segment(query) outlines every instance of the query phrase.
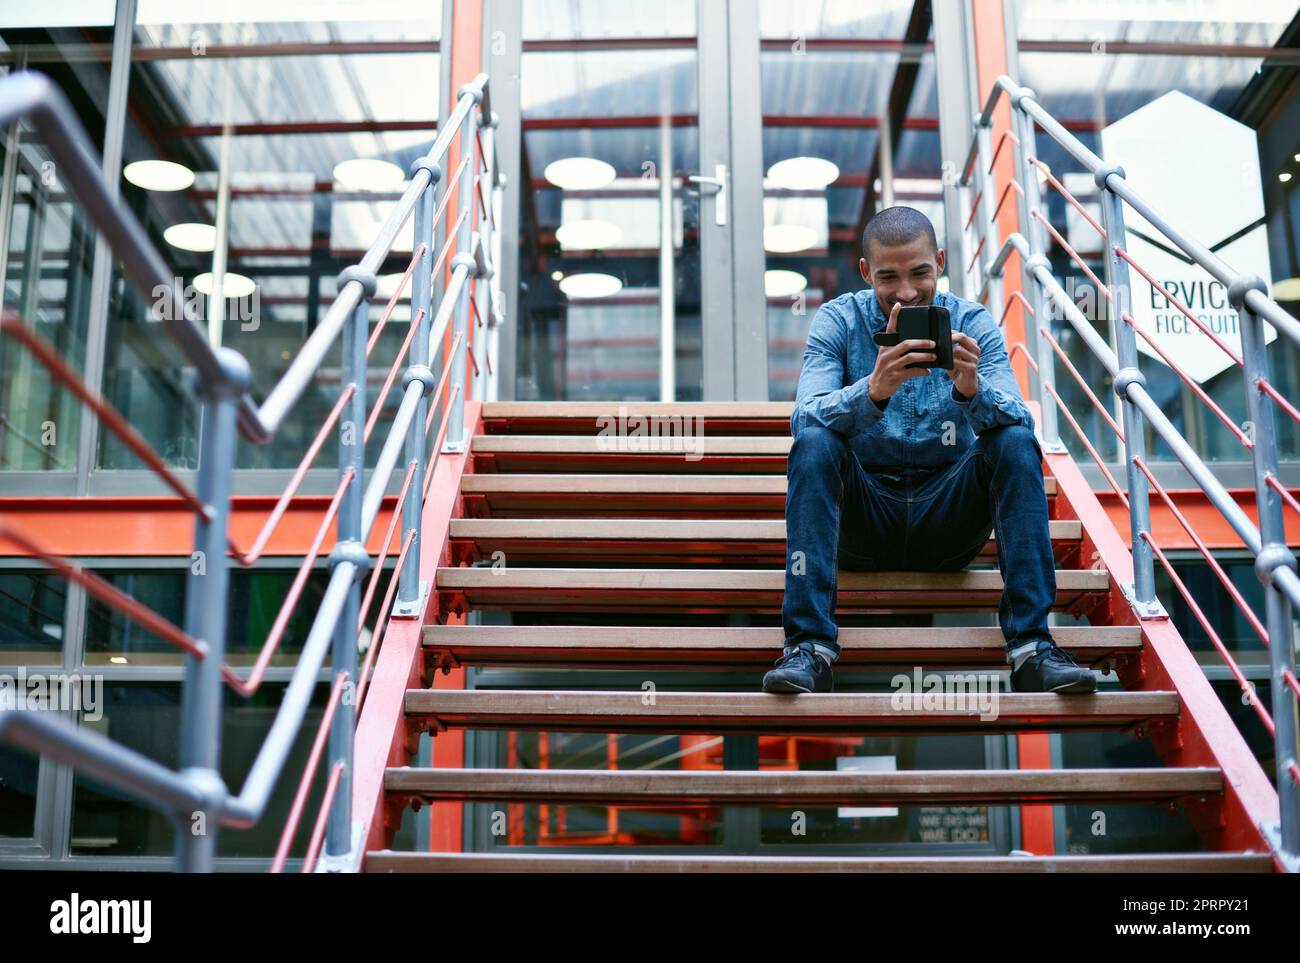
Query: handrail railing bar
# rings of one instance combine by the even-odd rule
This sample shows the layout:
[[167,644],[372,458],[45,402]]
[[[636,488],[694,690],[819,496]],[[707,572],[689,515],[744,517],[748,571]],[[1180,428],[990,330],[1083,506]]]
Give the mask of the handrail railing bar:
[[366,347],[366,356],[369,357],[372,353],[375,345],[395,310],[396,305],[409,283],[415,268],[426,251],[426,245],[422,242],[417,247],[400,282],[387,301],[385,308],[369,337]]
[[[79,773],[113,788],[130,794],[145,805],[158,809],[174,819],[176,813],[198,811],[206,805],[203,794],[180,773],[90,728],[85,728],[56,712],[16,709],[0,711],[0,740],[26,750],[32,754],[56,758]],[[190,831],[188,821],[183,831]]]
[[1109,411],[1092,390],[1058,342],[1045,325],[1039,325],[1039,332],[1047,341],[1056,355],[1067,369],[1093,406],[1102,416],[1117,437],[1121,445],[1125,442],[1124,433]]
[[1132,267],[1154,288],[1205,334],[1238,366],[1242,366],[1244,362],[1242,356],[1231,348],[1199,318],[1195,316],[1185,304],[1165,286],[1158,281],[1122,247],[1117,245],[1113,248],[1115,253]]
[[1107,233],[1104,227],[1095,220],[1073,193],[1066,188],[1052,173],[1048,166],[1035,157],[1030,157],[1028,161],[1042,172],[1045,179],[1098,233],[1102,239],[1107,239]]
[[110,608],[132,620],[167,643],[200,660],[207,657],[208,648],[202,640],[194,639],[178,626],[84,567],[47,551],[23,532],[0,520],[0,540],[8,540],[20,546],[27,555],[39,559],[66,579],[79,585],[89,594]]
[[0,333],[8,334],[24,346],[54,378],[94,412],[111,432],[116,436],[200,517],[211,520],[212,508],[204,504],[195,493],[188,489],[170,469],[147,441],[111,406],[97,393],[91,390],[82,380],[53,350],[45,341],[16,317],[7,312],[0,319]]
[[1202,610],[1149,531],[1141,534],[1165,568],[1172,582],[1173,582],[1216,649],[1223,658],[1229,670],[1238,683],[1242,692],[1247,694],[1248,703],[1254,708],[1261,722],[1266,728],[1270,736],[1275,735],[1275,725],[1271,715],[1258,700],[1255,690],[1227,649],[1218,633],[1205,617]]
[[439,429],[435,436],[433,449],[434,453],[430,465],[430,470],[427,474],[423,496],[427,499],[434,475],[433,469],[437,464],[443,452],[443,442],[448,432],[452,410],[451,406],[455,399],[462,389],[462,385],[453,385],[450,390],[448,402],[439,424]]
[[371,668],[392,618],[391,606],[394,594],[400,583],[400,576],[403,565],[411,549],[416,533],[415,529],[409,529],[403,540],[380,610],[370,644],[358,674],[356,700],[358,711],[364,706],[364,700],[368,687]]
[[332,524],[337,516],[348,488],[354,478],[354,471],[349,467],[344,472],[324,516],[281,604],[247,679],[241,679],[234,669],[223,665],[223,674],[230,688],[244,698],[249,698],[259,689],[266,670],[280,643]]
[[424,309],[420,308],[408,327],[408,332],[389,369],[368,415],[363,435],[364,441],[369,442],[370,438],[382,412],[384,404],[396,379],[398,370],[404,361],[424,317]]
[[302,874],[309,874],[315,871],[328,823],[328,819],[333,803],[346,768],[342,762],[338,762],[331,769],[308,847],[301,870]]
[[408,463],[401,488],[396,498],[394,510],[391,515],[389,525],[381,542],[379,552],[374,562],[360,606],[357,629],[358,633],[362,630],[391,546],[393,536],[402,517],[402,511],[418,462],[413,460]]
[[[444,366],[443,372],[430,396],[431,399],[440,399],[450,373],[450,366]],[[423,437],[427,439],[429,431],[432,426],[434,417],[437,411],[436,403],[431,403],[427,414],[422,433]],[[463,338],[463,334],[459,334],[453,339],[449,355],[454,355],[459,343]],[[429,468],[430,473],[437,459],[435,455],[431,461]],[[447,403],[451,402],[451,394],[448,393]],[[447,415],[444,410],[444,421]]]
[[282,872],[305,807],[308,793],[323,754],[332,720],[348,681],[346,674],[340,674],[334,682],[296,792],[269,871],[273,874]]
[[264,812],[300,729],[332,642],[334,627],[342,613],[348,590],[356,575],[356,567],[350,562],[344,561],[334,568],[322,596],[317,617],[310,628],[299,659],[282,698],[281,705],[237,796],[228,799],[223,809],[222,825],[232,828],[252,828]]
[[248,567],[254,564],[262,555],[274,532],[287,511],[288,507],[323,445],[330,431],[338,420],[348,400],[356,389],[354,385],[346,385],[300,462],[248,552],[243,554],[235,545],[233,540],[229,539],[232,555],[241,566]]
[[1114,298],[1109,289],[1088,266],[1085,261],[1047,219],[1043,215],[1040,210],[1034,209],[1029,213],[1043,225],[1057,243],[1094,284],[1099,292],[1109,301],[1113,303]]
[[1142,459],[1136,459],[1136,464],[1149,480],[1166,505],[1184,530],[1248,622],[1267,648],[1269,643],[1267,630],[1219,563],[1213,556],[1208,547],[1172,499],[1164,485],[1158,481],[1148,465]]
[[1124,312],[1122,318],[1159,356],[1211,411],[1231,430],[1246,449],[1250,449],[1255,446],[1243,431],[1230,419],[1219,405],[1205,392],[1203,388],[1178,365],[1147,331],[1140,327],[1128,312]]
[[1300,424],[1300,411],[1284,397],[1264,378],[1256,378],[1256,384],[1259,389],[1269,395],[1275,403],[1295,421]]
[[1084,431],[1059,395],[1052,386],[1046,386],[1052,395],[1057,407],[1066,418],[1091,456],[1127,511],[1131,511],[1130,500],[1127,493],[1123,491],[1098,451],[1094,447]]

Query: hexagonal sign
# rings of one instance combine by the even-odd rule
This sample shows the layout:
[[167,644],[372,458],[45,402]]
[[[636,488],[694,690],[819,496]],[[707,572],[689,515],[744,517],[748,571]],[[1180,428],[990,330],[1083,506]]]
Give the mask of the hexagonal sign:
[[[1132,188],[1179,231],[1202,244],[1239,274],[1255,274],[1272,284],[1255,131],[1180,91],[1172,91],[1101,130],[1102,156],[1122,166]],[[1241,339],[1237,313],[1228,301],[1226,287],[1188,257],[1132,208],[1125,206],[1128,253],[1228,346],[1240,353]],[[1169,300],[1130,268],[1134,320],[1199,384],[1233,365],[1233,360]],[[1151,357],[1159,357],[1140,335],[1137,348]],[[1277,337],[1274,327],[1264,324],[1266,344]]]

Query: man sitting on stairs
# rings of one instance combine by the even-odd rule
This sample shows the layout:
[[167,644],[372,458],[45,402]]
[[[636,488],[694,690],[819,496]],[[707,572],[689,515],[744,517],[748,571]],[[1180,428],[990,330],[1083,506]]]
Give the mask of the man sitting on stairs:
[[[832,692],[831,664],[839,655],[836,618],[837,569],[960,571],[980,553],[992,530],[1004,586],[999,611],[1014,691],[1076,693],[1095,691],[1095,675],[1056,646],[1047,625],[1057,588],[1040,446],[1010,364],[1003,335],[983,305],[935,290],[946,261],[928,217],[915,209],[899,205],[879,212],[865,228],[859,270],[871,289],[839,296],[821,306],[811,324],[791,424],[794,441],[788,457],[787,556],[783,610],[785,650],[762,682],[766,693]],[[900,307],[933,305],[949,309],[952,330],[954,369],[906,367],[935,359],[934,341],[914,339],[878,348],[874,334],[896,331]]]

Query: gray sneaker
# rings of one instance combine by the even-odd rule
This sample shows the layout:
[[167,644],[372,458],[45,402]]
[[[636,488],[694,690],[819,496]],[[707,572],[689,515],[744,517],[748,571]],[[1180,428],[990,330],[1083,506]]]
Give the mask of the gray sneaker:
[[774,668],[764,675],[762,690],[768,693],[828,693],[833,691],[832,668],[823,657],[817,654],[811,644],[803,644],[791,652],[782,655],[776,662]]

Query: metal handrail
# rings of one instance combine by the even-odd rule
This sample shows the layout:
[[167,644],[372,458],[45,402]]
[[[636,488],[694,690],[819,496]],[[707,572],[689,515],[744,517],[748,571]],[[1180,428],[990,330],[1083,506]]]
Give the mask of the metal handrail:
[[[261,406],[252,401],[250,367],[235,350],[211,347],[180,287],[132,214],[113,200],[101,180],[93,148],[62,92],[44,75],[20,71],[0,81],[0,126],[25,119],[40,132],[73,194],[80,199],[137,292],[173,302],[158,320],[199,373],[197,392],[203,404],[196,491],[178,490],[196,512],[195,548],[206,568],[191,574],[183,631],[109,587],[101,595],[127,616],[144,618],[156,632],[186,651],[181,728],[181,771],[175,772],[62,716],[0,710],[0,739],[65,762],[164,811],[177,827],[177,866],[187,870],[211,869],[217,827],[249,828],[260,820],[302,725],[327,654],[331,650],[335,686],[366,688],[357,664],[357,637],[363,625],[362,578],[372,565],[366,545],[402,453],[408,466],[378,564],[383,565],[399,515],[407,533],[380,614],[381,627],[394,595],[403,611],[420,611],[426,590],[418,581],[424,497],[440,454],[466,451],[463,401],[483,397],[495,387],[478,373],[466,386],[472,349],[471,298],[490,307],[501,300],[491,291],[493,223],[478,187],[482,176],[494,192],[501,188],[486,73],[459,89],[455,106],[427,153],[411,165],[411,181],[359,262],[340,274],[337,296]],[[224,664],[229,568],[260,556],[335,421],[339,429],[339,485],[308,558],[318,551],[331,518],[337,516],[337,542],[330,554],[330,576],[275,719],[237,796],[229,791],[219,775],[222,684],[247,695],[256,689],[279,634],[273,629],[252,672],[243,680]],[[344,361],[339,398],[248,553],[241,552],[229,539],[228,520],[237,431],[258,444],[272,439],[340,336]],[[366,418],[366,360],[371,349],[368,312],[381,268],[403,226],[414,215],[416,243],[410,265],[384,313],[384,322],[410,281],[412,326],[396,364],[410,354],[401,384],[401,400],[373,470],[365,477],[365,444],[374,423]],[[303,868],[312,870],[323,839],[322,868],[353,870],[362,856],[351,818],[352,737],[359,700],[346,700],[329,717],[330,774],[324,807]],[[459,213],[435,265],[433,255],[434,228],[451,201],[454,190]],[[91,405],[98,400],[55,355],[37,357]],[[460,155],[456,180],[443,185],[441,164],[458,138]],[[172,479],[164,463],[141,439],[136,452],[165,479]],[[94,576],[51,556],[50,562],[99,592]],[[436,306],[432,286],[450,254],[450,278]],[[131,428],[103,403],[94,405],[114,430]],[[430,455],[428,439],[438,402],[442,404],[442,421]],[[438,379],[432,370],[450,326],[449,348]],[[297,593],[291,589],[276,624],[286,621]],[[195,835],[191,819],[202,812],[208,832]],[[33,546],[22,533],[6,531],[6,537]],[[394,381],[390,372],[376,415]],[[372,578],[363,603],[374,597]]]
[[[1300,412],[1271,385],[1264,336],[1265,321],[1300,347],[1300,322],[1269,297],[1263,280],[1236,271],[1152,208],[1127,182],[1122,166],[1104,161],[1052,117],[1037,101],[1033,91],[1004,76],[997,78],[978,116],[958,185],[972,193],[971,214],[965,222],[979,244],[968,271],[981,270],[980,302],[1002,304],[1001,286],[1009,256],[1019,254],[1029,296],[1022,304],[1038,321],[1037,361],[1017,342],[1037,374],[1044,451],[1065,452],[1057,428],[1058,407],[1129,508],[1134,581],[1122,589],[1139,620],[1166,616],[1153,587],[1155,558],[1168,568],[1178,590],[1187,594],[1151,533],[1148,482],[1155,487],[1208,559],[1208,551],[1147,466],[1144,425],[1149,423],[1255,557],[1255,573],[1264,587],[1273,712],[1270,717],[1251,691],[1249,700],[1275,739],[1280,824],[1262,828],[1283,865],[1300,871],[1300,726],[1290,608],[1300,606],[1300,583],[1295,556],[1286,545],[1282,508],[1300,506],[1277,482],[1277,445],[1270,399],[1289,416],[1300,420]],[[1140,213],[1153,228],[1226,287],[1242,328],[1243,352],[1235,353],[1171,296],[1171,301],[1244,370],[1252,436],[1229,424],[1251,455],[1260,525],[1256,527],[1147,391],[1138,360],[1136,336],[1152,340],[1131,320],[1129,278],[1130,266],[1158,290],[1165,288],[1128,253],[1124,205]],[[1123,429],[1107,418],[1124,452],[1128,485],[1126,497],[1054,388],[1054,363],[1061,350],[1046,324],[1048,304],[1055,305],[1089,351],[1110,374],[1122,407]],[[1104,238],[1105,284],[1049,222],[1039,194],[1038,171]],[[1046,253],[1049,236],[1079,266],[1109,303],[1116,347],[1108,346],[1053,274]],[[1035,138],[1040,128],[1091,174],[1098,188],[1102,218],[1100,225],[1038,159]],[[989,207],[996,188],[995,161],[1009,139],[1015,144],[1015,173],[1003,190],[1003,200],[1014,183],[1020,196],[1019,219],[1025,234],[1013,233],[997,246],[997,210]],[[989,159],[994,113],[1004,96],[1010,104],[1011,123]],[[1212,631],[1209,635],[1240,685],[1245,675]],[[1196,392],[1218,418],[1231,421],[1203,392]],[[1239,607],[1246,601],[1228,584]],[[1265,625],[1248,613],[1258,631]],[[1186,381],[1185,373],[1171,362],[1170,366]],[[1221,581],[1227,575],[1212,564]]]

